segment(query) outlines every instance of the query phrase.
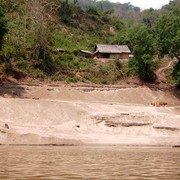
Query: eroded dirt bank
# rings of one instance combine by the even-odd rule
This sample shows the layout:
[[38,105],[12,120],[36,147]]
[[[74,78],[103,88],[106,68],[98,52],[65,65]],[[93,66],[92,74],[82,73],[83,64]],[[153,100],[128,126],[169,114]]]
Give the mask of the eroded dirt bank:
[[[100,91],[83,91],[82,89],[65,87],[52,87],[44,86],[40,87],[32,86],[31,87],[23,86],[24,90],[22,98],[0,98],[0,144],[45,144],[68,145],[101,144],[142,145],[175,145],[180,144],[180,100],[168,92],[156,91],[152,90],[146,87],[120,89],[116,90],[115,89]],[[6,123],[9,127],[5,127]]]

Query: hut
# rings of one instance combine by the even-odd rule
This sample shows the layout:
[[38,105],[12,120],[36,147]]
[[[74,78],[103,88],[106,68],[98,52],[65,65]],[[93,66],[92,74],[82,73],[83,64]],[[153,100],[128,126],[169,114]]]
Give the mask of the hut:
[[92,57],[92,53],[90,51],[86,50],[80,50],[81,55],[87,58],[88,58]]
[[62,48],[58,48],[51,51],[56,54],[63,53],[66,51]]
[[130,56],[131,52],[127,45],[106,45],[98,44],[95,46],[94,53],[94,57],[98,59],[112,59],[118,57],[120,59],[129,59],[129,54]]

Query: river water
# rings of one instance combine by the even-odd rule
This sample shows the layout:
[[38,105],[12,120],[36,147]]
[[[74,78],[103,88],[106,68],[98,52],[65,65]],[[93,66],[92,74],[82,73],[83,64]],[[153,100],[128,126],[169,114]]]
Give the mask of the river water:
[[162,148],[134,147],[136,148],[128,147],[120,147],[116,146],[106,147],[96,147],[94,146],[88,147],[35,147],[30,146],[24,147],[16,146],[0,146],[0,179],[21,180],[21,179],[40,180],[40,179],[45,180],[55,179],[59,180],[64,179],[70,180],[79,179],[102,179],[142,180],[180,180],[180,148]]

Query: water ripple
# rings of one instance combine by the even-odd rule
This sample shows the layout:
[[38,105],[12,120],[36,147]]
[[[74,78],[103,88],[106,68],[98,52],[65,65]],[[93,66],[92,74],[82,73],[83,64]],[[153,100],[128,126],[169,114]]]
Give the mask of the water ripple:
[[43,180],[47,180],[82,179],[108,179],[138,180],[165,180],[167,179],[180,180],[180,149],[166,148],[152,148],[108,147],[0,147],[0,179],[21,180],[28,179]]

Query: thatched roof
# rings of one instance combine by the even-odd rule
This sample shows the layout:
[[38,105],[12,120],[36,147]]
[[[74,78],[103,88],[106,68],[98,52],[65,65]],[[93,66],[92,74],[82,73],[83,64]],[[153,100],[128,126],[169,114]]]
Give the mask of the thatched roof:
[[96,54],[98,52],[103,53],[107,53],[114,54],[119,53],[117,54],[122,53],[131,53],[131,52],[127,45],[107,45],[97,44],[94,51],[95,51]]
[[91,55],[93,54],[89,51],[87,50],[80,50],[81,53],[83,53]]
[[57,52],[64,52],[66,51],[62,48],[58,48],[53,51]]

